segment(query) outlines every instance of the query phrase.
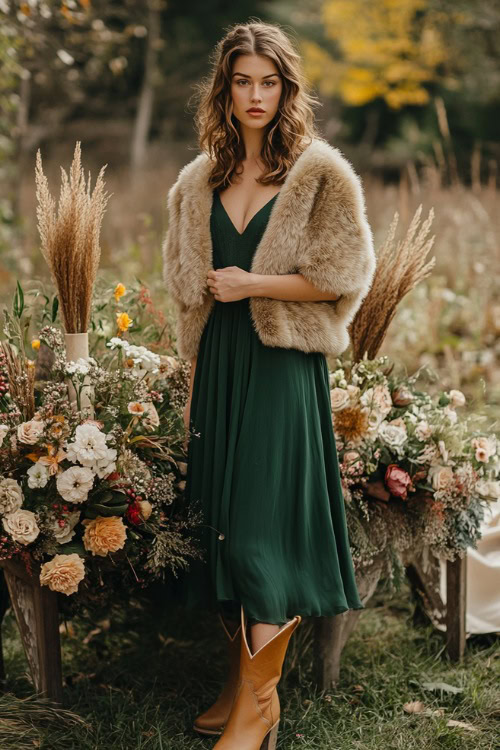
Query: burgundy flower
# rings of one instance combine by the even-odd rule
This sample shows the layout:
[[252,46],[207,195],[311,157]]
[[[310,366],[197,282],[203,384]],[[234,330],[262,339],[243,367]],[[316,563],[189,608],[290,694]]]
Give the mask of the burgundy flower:
[[407,499],[408,488],[412,486],[411,478],[410,475],[396,464],[390,464],[387,468],[385,475],[385,482],[392,495],[403,499]]

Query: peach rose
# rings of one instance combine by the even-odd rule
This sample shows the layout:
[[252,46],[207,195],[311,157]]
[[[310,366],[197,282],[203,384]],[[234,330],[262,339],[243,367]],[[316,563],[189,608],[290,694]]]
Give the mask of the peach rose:
[[435,490],[442,490],[447,488],[451,483],[453,479],[453,472],[451,467],[435,464],[429,468],[428,478]]
[[17,430],[17,435],[18,439],[21,443],[33,445],[37,443],[44,430],[44,421],[33,419],[32,420],[19,424]]
[[105,517],[99,516],[94,519],[83,519],[82,524],[86,527],[83,539],[84,548],[94,555],[105,556],[109,553],[116,551],[124,546],[126,539],[126,530],[121,517],[115,516]]
[[408,473],[396,464],[390,464],[387,468],[384,479],[387,486],[391,494],[403,499],[407,499],[408,488],[412,486],[411,478]]
[[85,576],[84,560],[76,553],[69,554],[57,554],[52,559],[41,566],[40,581],[41,585],[48,585],[51,590],[63,593],[67,595],[77,592],[79,583]]

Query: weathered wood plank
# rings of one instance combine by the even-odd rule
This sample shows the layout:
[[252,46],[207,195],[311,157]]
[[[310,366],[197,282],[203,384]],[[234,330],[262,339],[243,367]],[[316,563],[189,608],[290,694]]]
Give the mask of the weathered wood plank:
[[56,702],[62,703],[62,672],[57,594],[39,583],[39,565],[33,562],[33,573],[31,577],[23,565],[16,561],[6,560],[1,563],[3,568],[12,604],[20,632],[22,642],[36,691]]

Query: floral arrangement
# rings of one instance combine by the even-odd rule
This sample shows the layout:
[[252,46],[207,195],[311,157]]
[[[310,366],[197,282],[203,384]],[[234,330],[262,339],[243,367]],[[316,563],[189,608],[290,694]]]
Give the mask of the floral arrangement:
[[425,367],[409,377],[396,375],[387,355],[370,360],[365,358],[356,362],[336,360],[336,369],[330,373],[332,417],[339,457],[354,563],[359,567],[369,566],[381,554],[387,563],[388,572],[394,572],[394,564],[401,564],[405,552],[428,548],[434,554],[450,560],[463,555],[467,547],[476,545],[486,504],[500,497],[500,459],[496,434],[480,429],[475,422],[483,419],[471,414],[465,416],[458,411],[467,404],[464,394],[458,390],[437,393],[434,397],[416,387]]
[[[63,333],[54,324],[42,325],[30,345],[27,334],[34,311],[26,315],[25,295],[19,284],[10,313],[4,310],[4,340],[0,344],[0,560],[20,559],[30,568],[34,560],[40,563],[39,583],[65,595],[77,594],[90,600],[105,596],[106,574],[114,574],[129,590],[131,585],[142,586],[188,565],[188,560],[199,555],[188,532],[197,519],[178,507],[187,472],[183,449],[184,427],[180,415],[187,393],[185,363],[128,340],[135,330],[143,342],[157,327],[149,330],[120,309],[120,300],[128,291],[119,283],[112,292],[95,296],[92,323],[94,356],[67,361]],[[144,288],[128,293],[128,310],[141,308],[149,323],[153,318],[151,300]],[[45,296],[45,305],[36,313],[42,322],[55,316],[56,306]],[[82,408],[81,395],[91,382],[88,392],[92,415]],[[69,399],[69,383],[76,394],[76,404]],[[102,335],[106,329],[116,334],[110,337]],[[34,358],[27,355],[30,347]]]

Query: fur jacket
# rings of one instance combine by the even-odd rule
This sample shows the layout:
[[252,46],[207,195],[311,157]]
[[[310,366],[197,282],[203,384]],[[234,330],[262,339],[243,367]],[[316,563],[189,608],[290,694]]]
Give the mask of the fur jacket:
[[[259,274],[301,274],[320,290],[340,296],[336,301],[288,301],[265,297],[249,297],[249,309],[254,328],[263,345],[339,355],[350,345],[348,326],[369,290],[376,266],[372,233],[365,214],[364,194],[361,181],[350,163],[339,150],[320,138],[314,138],[293,164],[272,207],[264,233],[254,253],[250,271]],[[177,352],[181,358],[190,359],[197,355],[200,339],[215,300],[207,285],[207,272],[213,268],[210,224],[213,190],[208,183],[212,162],[208,154],[200,153],[180,170],[177,180],[169,190],[167,200],[169,224],[162,245],[164,283],[176,306],[177,318],[176,322]]]

